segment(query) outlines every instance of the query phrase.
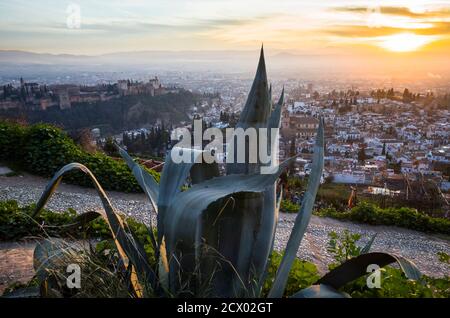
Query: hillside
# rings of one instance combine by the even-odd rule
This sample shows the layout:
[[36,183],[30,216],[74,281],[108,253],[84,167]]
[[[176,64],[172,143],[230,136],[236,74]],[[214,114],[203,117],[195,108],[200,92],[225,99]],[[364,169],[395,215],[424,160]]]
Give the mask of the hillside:
[[107,101],[102,101],[91,103],[74,103],[70,109],[61,110],[58,108],[48,109],[47,111],[25,110],[19,113],[15,110],[1,111],[0,117],[9,118],[20,118],[24,119],[31,124],[41,122],[54,124],[61,127],[66,130],[74,130],[84,128],[91,128],[98,127],[102,129],[102,132],[115,133],[119,133],[127,129],[139,128],[154,123],[158,120],[175,124],[189,119],[188,114],[189,110],[197,101],[199,97],[188,91],[181,91],[178,93],[172,93],[156,96],[143,95],[125,96]]

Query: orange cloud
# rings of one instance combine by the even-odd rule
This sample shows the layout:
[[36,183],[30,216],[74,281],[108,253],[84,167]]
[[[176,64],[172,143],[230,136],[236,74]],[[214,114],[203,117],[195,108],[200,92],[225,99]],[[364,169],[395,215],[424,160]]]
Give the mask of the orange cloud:
[[[381,6],[378,11],[382,14],[401,16],[413,18],[441,18],[450,17],[450,8],[444,8],[437,10],[430,10],[421,12],[417,12],[413,11],[409,8],[405,7]],[[334,11],[354,13],[368,13],[368,7],[335,7],[331,9]]]

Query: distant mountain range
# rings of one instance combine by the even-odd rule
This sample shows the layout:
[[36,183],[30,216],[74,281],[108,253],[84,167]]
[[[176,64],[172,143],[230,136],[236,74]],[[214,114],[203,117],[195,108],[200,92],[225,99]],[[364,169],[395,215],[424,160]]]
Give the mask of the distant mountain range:
[[[259,50],[245,51],[234,50],[226,51],[221,50],[199,51],[148,51],[120,52],[96,55],[55,54],[41,53],[13,50],[0,50],[0,76],[13,76],[18,74],[29,75],[36,75],[48,72],[69,74],[74,72],[105,71],[139,71],[146,70],[207,71],[216,71],[228,73],[242,72],[253,73],[255,69],[259,54]],[[284,51],[272,51],[266,52],[266,63],[268,70],[285,76],[302,74],[304,76],[313,74],[323,76],[331,73],[339,74],[391,76],[398,77],[426,76],[430,73],[440,73],[450,71],[450,66],[446,56],[433,56],[414,54],[389,54],[385,52],[380,54],[366,55],[351,51],[344,55],[332,54],[302,54],[286,50]]]
[[[84,55],[37,53],[14,50],[0,50],[0,69],[5,74],[12,75],[17,74],[34,75],[51,72],[71,73],[81,71],[135,71],[145,69],[173,70],[186,71],[216,71],[228,73],[233,72],[253,72],[258,61],[259,51],[149,51],[121,52],[98,55]],[[302,55],[281,51],[265,54],[269,69],[275,70],[290,69],[299,66],[305,67],[315,65],[320,66],[323,56]]]
[[[257,52],[251,51],[149,51],[121,52],[98,55],[83,55],[61,54],[37,53],[14,50],[0,50],[0,63],[25,64],[71,64],[75,63],[90,64],[104,64],[121,62],[127,64],[133,64],[150,63],[153,61],[184,61],[188,60],[199,61],[212,61],[232,59],[235,60],[236,58],[250,60],[255,60],[258,56]],[[288,53],[278,53],[273,56],[276,58],[298,57],[300,56]]]

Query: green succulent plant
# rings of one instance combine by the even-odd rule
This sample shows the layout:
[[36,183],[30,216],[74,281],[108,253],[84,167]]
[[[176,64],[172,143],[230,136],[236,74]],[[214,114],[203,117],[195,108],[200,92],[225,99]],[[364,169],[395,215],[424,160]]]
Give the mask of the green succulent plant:
[[[60,182],[65,173],[75,169],[85,172],[93,182],[101,199],[104,209],[101,214],[109,224],[125,269],[130,273],[131,287],[135,296],[185,297],[259,297],[266,277],[269,257],[273,250],[280,203],[282,198],[282,189],[277,189],[276,180],[293,159],[292,157],[279,165],[274,155],[269,163],[233,163],[226,166],[227,175],[220,175],[217,163],[195,163],[198,156],[202,155],[202,151],[186,149],[191,155],[192,163],[176,163],[167,155],[159,185],[151,175],[131,158],[123,149],[118,149],[150,201],[157,216],[157,225],[150,224],[148,231],[159,264],[151,266],[146,258],[144,249],[132,235],[122,217],[117,213],[94,175],[83,165],[75,163],[63,167],[49,183],[37,205],[36,214],[42,209]],[[315,199],[322,175],[324,156],[324,122],[320,120],[314,149],[313,164],[306,191],[283,257],[268,297],[283,297],[289,273],[312,214]],[[337,290],[348,282],[366,274],[367,265],[375,263],[381,266],[397,261],[408,277],[417,279],[420,274],[413,264],[400,257],[382,253],[367,253],[352,259],[337,267],[319,280],[311,287],[300,291],[292,297],[346,297]],[[282,108],[284,101],[284,89],[276,105],[272,105],[271,90],[268,86],[263,49],[261,53],[255,78],[237,126],[243,128],[279,128]],[[79,222],[86,222],[98,216],[92,211],[89,215],[81,216]],[[261,174],[260,169],[264,166],[271,166],[271,173]],[[193,186],[181,191],[189,176]],[[40,250],[39,255],[48,255]],[[44,260],[38,264],[47,264]]]

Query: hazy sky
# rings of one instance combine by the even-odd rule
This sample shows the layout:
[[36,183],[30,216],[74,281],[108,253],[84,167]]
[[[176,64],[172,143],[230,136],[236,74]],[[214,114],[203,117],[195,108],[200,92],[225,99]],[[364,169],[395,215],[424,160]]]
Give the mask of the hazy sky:
[[[441,1],[401,0],[390,1],[298,0],[160,0],[156,0],[46,1],[10,1],[0,0],[0,49],[6,50],[17,49],[38,52],[84,54],[97,54],[111,52],[145,50],[190,50],[255,49],[262,42],[270,49],[290,50],[308,54],[326,54],[353,51],[370,53],[377,52],[397,54],[404,52],[421,52],[450,53],[450,0]],[[80,11],[80,25],[77,29],[76,9],[78,4]]]

